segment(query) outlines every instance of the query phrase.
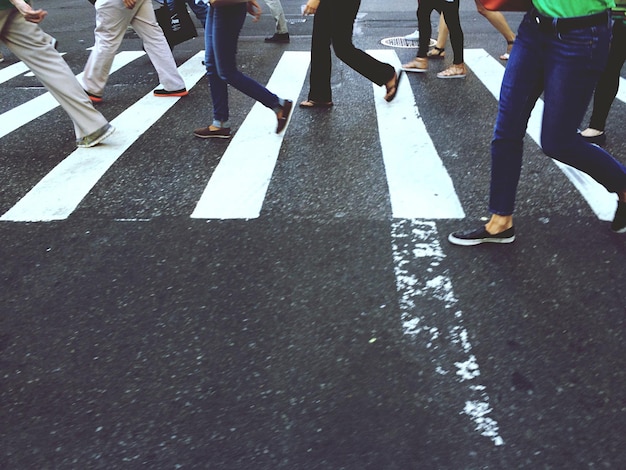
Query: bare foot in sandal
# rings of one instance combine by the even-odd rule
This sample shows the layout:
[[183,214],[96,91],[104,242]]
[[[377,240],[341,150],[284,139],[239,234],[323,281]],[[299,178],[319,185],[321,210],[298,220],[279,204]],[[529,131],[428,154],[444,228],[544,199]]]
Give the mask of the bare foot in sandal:
[[445,50],[446,49],[435,46],[427,53],[427,57],[431,59],[438,59],[445,58]]
[[508,41],[507,42],[507,52],[503,54],[499,57],[499,59],[505,61],[509,59],[510,55],[514,42],[514,40],[510,40]]
[[299,105],[299,107],[304,108],[329,108],[333,106],[333,102],[331,101],[323,102],[325,101],[317,101],[308,99],[304,101],[302,101]]

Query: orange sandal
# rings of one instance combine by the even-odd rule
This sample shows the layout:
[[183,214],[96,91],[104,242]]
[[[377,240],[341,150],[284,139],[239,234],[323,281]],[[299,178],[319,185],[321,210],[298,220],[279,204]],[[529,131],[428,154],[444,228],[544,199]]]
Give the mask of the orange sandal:
[[465,65],[463,64],[454,64],[443,71],[438,73],[437,76],[438,78],[447,79],[461,78],[465,78],[467,73]]

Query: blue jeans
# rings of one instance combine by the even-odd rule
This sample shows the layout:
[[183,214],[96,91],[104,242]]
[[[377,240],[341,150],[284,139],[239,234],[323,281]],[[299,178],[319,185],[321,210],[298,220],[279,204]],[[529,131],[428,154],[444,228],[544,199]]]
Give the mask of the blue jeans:
[[516,192],[522,165],[523,142],[530,114],[540,95],[544,93],[544,105],[541,134],[541,146],[546,155],[586,173],[611,192],[626,191],[626,168],[602,148],[585,142],[577,131],[586,111],[598,79],[606,64],[611,33],[609,24],[576,29],[565,33],[549,32],[541,29],[535,20],[536,10],[531,9],[524,18],[519,28],[511,56],[507,64],[501,88],[498,113],[491,148],[491,180],[489,209],[491,213],[501,215],[513,215]]
[[280,108],[279,98],[253,79],[238,71],[236,63],[237,46],[239,35],[247,14],[247,3],[238,3],[229,6],[209,7],[205,29],[205,61],[213,105],[213,117],[215,121],[226,122],[229,118],[228,93],[228,85],[230,85],[269,108],[276,110]]

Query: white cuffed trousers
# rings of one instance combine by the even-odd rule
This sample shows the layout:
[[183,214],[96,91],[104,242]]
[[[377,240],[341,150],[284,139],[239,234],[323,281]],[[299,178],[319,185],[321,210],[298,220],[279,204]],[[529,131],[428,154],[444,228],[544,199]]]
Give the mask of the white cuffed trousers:
[[83,78],[83,84],[86,91],[98,96],[102,96],[114,57],[120,46],[129,24],[142,40],[144,48],[157,73],[161,84],[165,90],[173,91],[185,88],[184,81],[178,72],[173,56],[163,32],[157,22],[151,0],[137,0],[133,9],[127,9],[122,0],[97,0],[95,4],[96,14],[95,45],[85,66]]
[[[287,33],[288,29],[286,19],[282,5],[280,0],[264,0],[276,22],[276,33],[283,34]],[[342,1],[340,0],[333,0],[336,1]]]

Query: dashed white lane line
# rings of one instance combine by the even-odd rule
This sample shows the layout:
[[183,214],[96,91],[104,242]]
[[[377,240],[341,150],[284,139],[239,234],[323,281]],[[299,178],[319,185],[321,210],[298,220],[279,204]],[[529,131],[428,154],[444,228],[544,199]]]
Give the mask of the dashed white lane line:
[[[384,100],[385,88],[373,84],[380,141],[388,184],[393,217],[400,218],[422,218],[431,219],[442,218],[449,219],[466,217],[458,198],[451,179],[438,154],[422,120],[407,76],[405,75],[401,82],[395,99],[390,104]],[[367,52],[379,60],[394,65],[399,71],[401,64],[396,52],[388,50],[371,50]]]
[[[480,369],[469,339],[469,334],[463,324],[463,312],[456,308],[457,302],[451,280],[442,264],[445,255],[440,245],[436,222],[415,220],[399,220],[392,223],[392,244],[397,289],[400,297],[401,318],[405,334],[419,340],[432,353],[433,381],[447,380],[446,387],[455,387],[459,396],[459,413],[465,414],[474,423],[475,429],[479,434],[488,438],[497,446],[504,445],[504,440],[500,434],[498,422],[491,416],[492,409],[486,387],[479,382]],[[419,307],[427,298],[429,307],[426,311]]]
[[[250,112],[236,133],[212,175],[191,217],[203,219],[249,219],[259,217],[265,197],[278,157],[286,129],[279,135],[275,134],[276,119],[273,112],[258,102],[253,105]],[[294,101],[294,111],[297,106],[296,102],[305,79],[310,60],[310,53],[301,51],[288,51],[283,54],[266,87],[281,97]]]
[[[111,122],[116,128],[116,132],[102,144],[89,149],[78,148],[51,171],[15,205],[0,218],[4,221],[32,222],[58,220],[67,218],[103,175],[132,144],[180,99],[175,97],[156,97],[150,92],[126,110]],[[201,60],[205,52],[201,51],[182,65],[178,70],[185,81],[187,88],[192,88],[206,72]]]
[[[615,194],[610,193],[602,186],[586,174],[574,168],[560,162],[552,160],[563,172],[582,195],[596,215],[600,220],[609,221],[613,219],[617,203]],[[499,99],[500,88],[504,73],[504,67],[483,49],[468,49],[464,51],[465,61],[472,71],[485,85],[495,98]],[[540,146],[541,127],[544,102],[540,98],[531,114],[528,125],[527,132],[536,143]]]

